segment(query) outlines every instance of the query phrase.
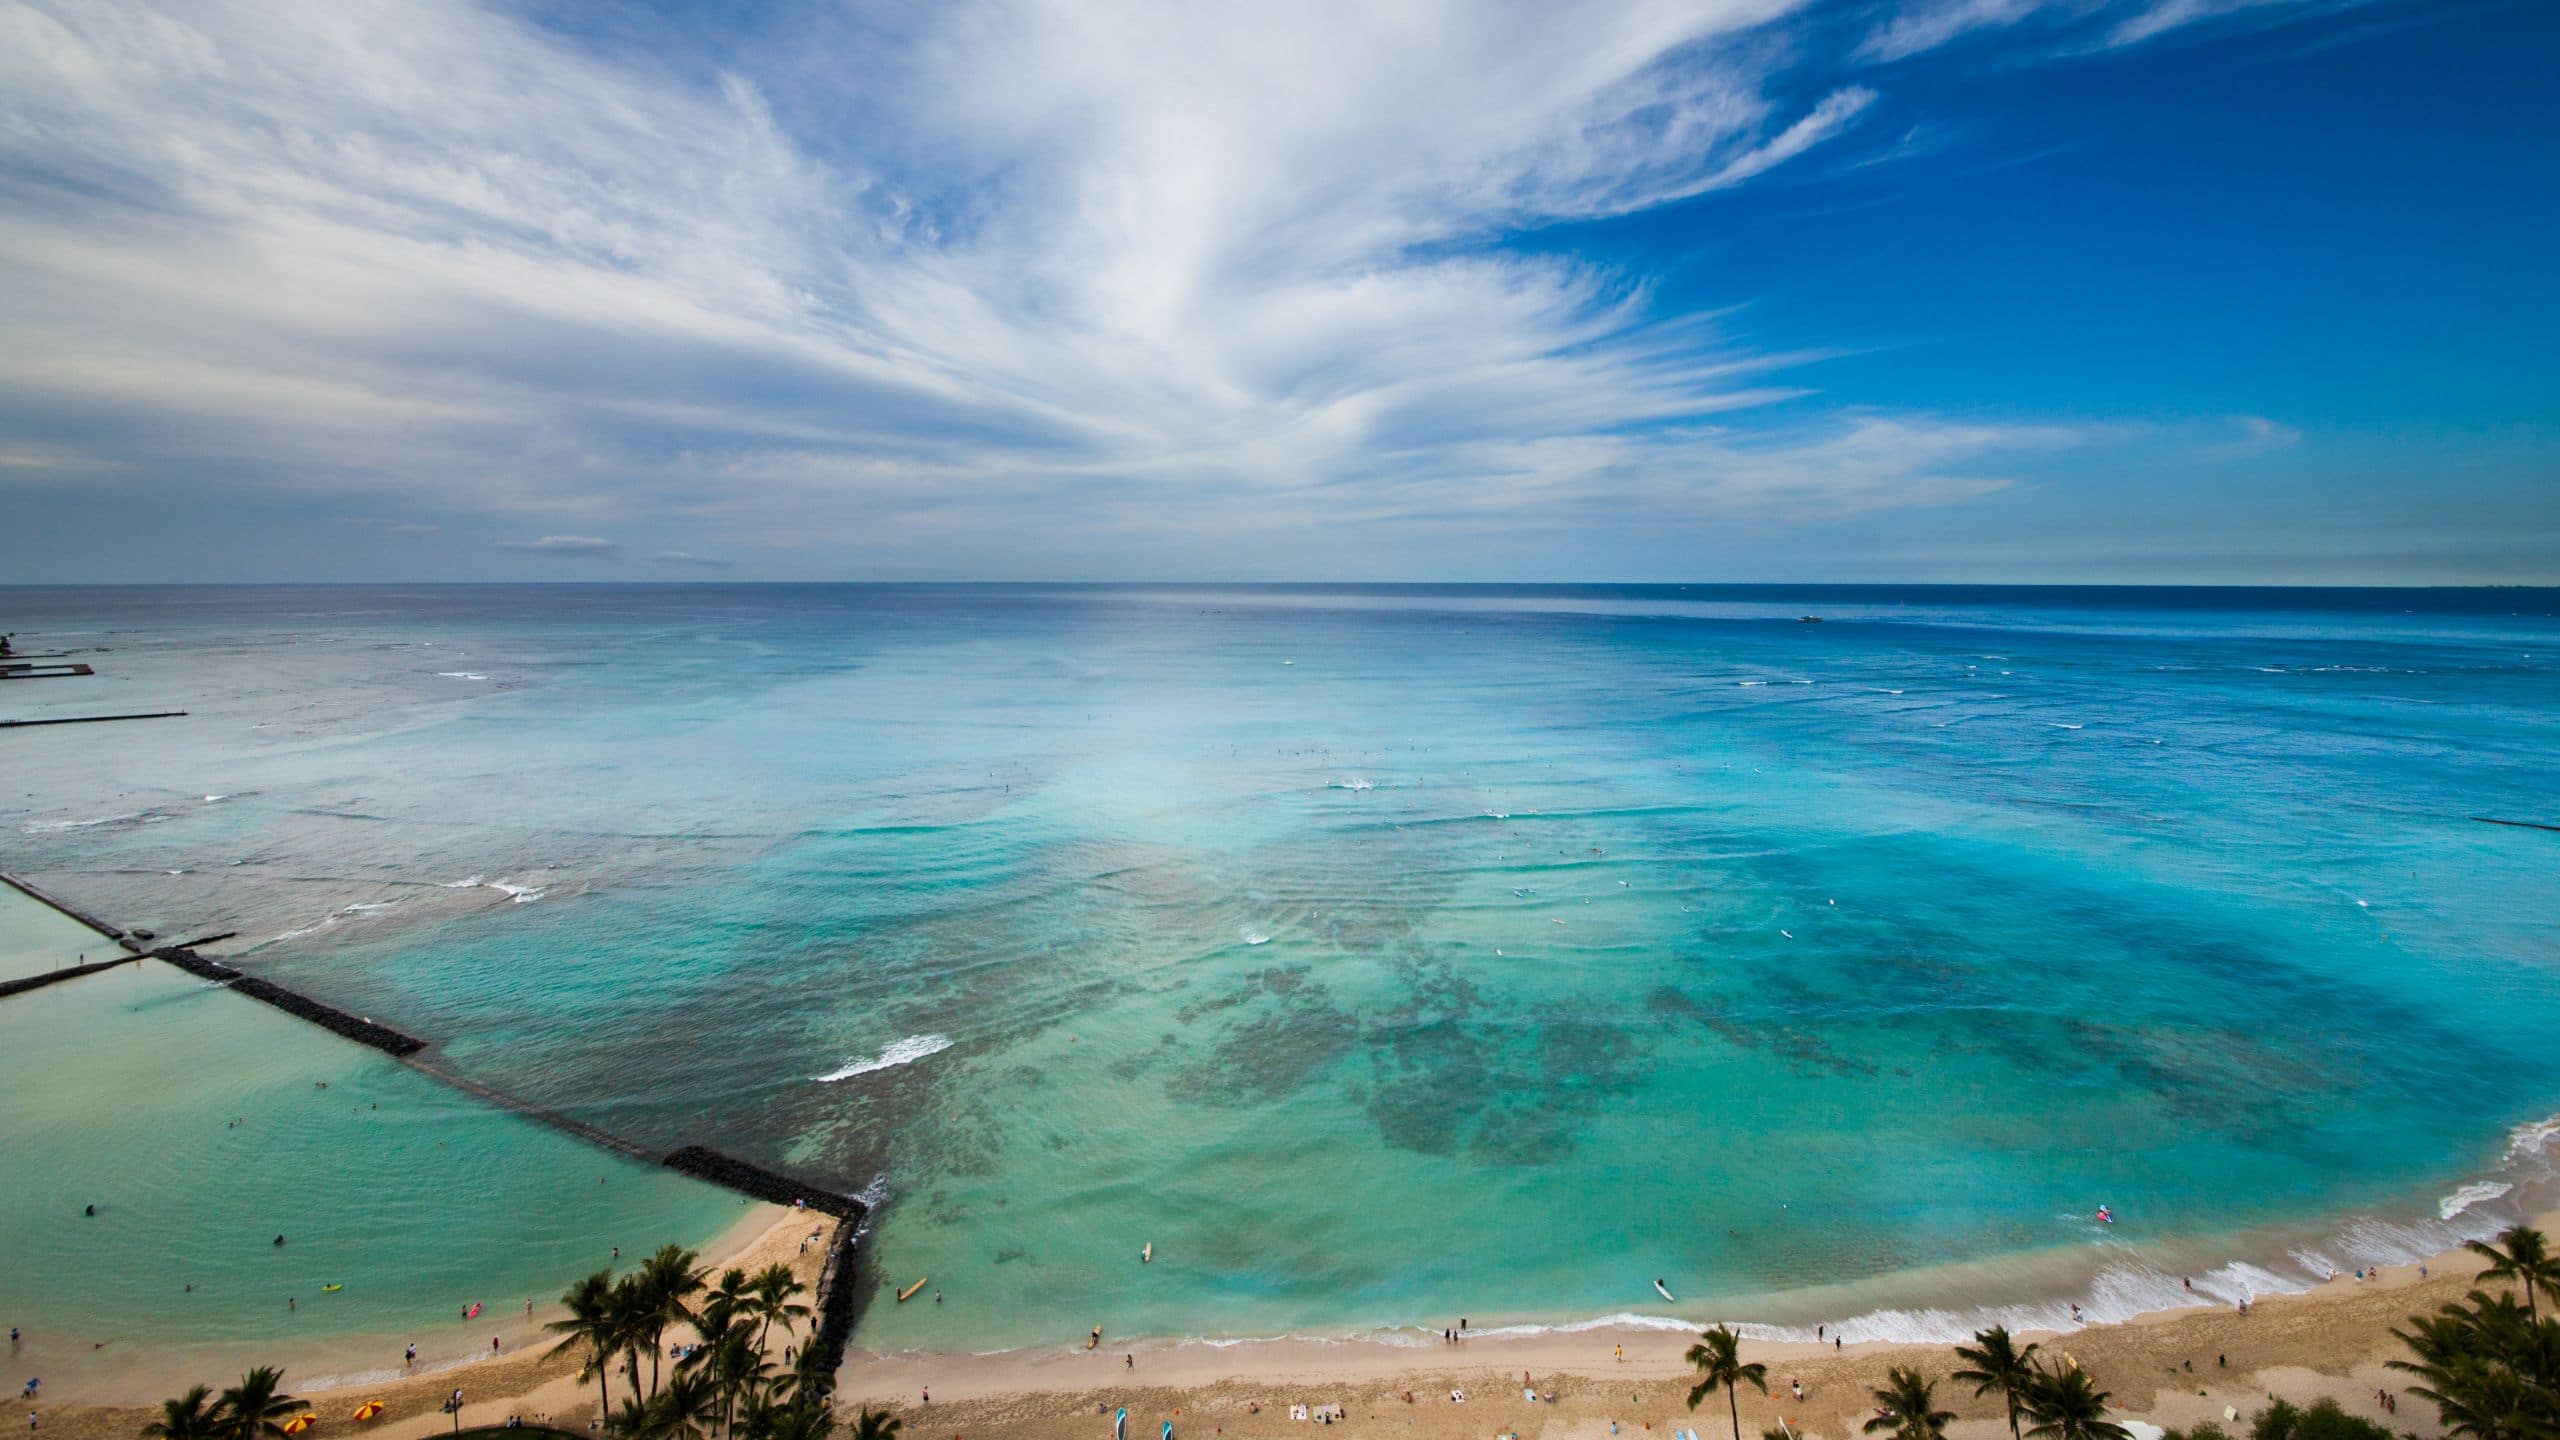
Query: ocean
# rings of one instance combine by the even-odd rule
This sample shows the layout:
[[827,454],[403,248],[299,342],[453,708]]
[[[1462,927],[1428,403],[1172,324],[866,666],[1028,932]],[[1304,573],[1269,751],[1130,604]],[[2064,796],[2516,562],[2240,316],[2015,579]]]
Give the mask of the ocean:
[[[882,1289],[928,1276],[944,1303],[872,1304],[858,1346],[982,1351],[1126,1335],[1201,1338],[1574,1324],[1620,1315],[1934,1337],[1994,1314],[2053,1324],[2176,1303],[2184,1280],[2222,1300],[2433,1250],[2551,1202],[2550,1120],[2560,1103],[2560,834],[2474,818],[2560,823],[2560,592],[1730,587],[382,587],[0,589],[0,621],[27,648],[78,648],[99,674],[0,688],[6,718],[183,708],[186,718],[0,731],[0,865],[164,938],[237,930],[222,958],[436,1041],[439,1065],[659,1149],[699,1141],[882,1200],[872,1247]],[[107,1285],[97,1302],[138,1333],[177,1326],[156,1289]],[[633,1186],[626,1223],[703,1224],[699,1199]],[[176,1165],[125,1167],[133,1203],[187,1204]],[[511,1242],[478,1224],[440,1241],[451,1264]],[[84,1264],[167,1265],[142,1241]],[[322,1130],[264,1160],[317,1163]]]

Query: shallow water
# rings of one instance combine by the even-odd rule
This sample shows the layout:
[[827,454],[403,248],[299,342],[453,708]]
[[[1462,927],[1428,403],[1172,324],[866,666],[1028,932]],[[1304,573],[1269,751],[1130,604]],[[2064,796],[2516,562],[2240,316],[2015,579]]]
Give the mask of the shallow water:
[[2530,1187],[2440,1215],[2457,1184],[2539,1179],[2538,1152],[2508,1157],[2509,1131],[2560,1110],[2554,927],[2560,835],[2474,824],[2471,814],[2560,818],[2560,629],[2551,592],[602,588],[0,592],[11,628],[111,653],[11,712],[188,708],[190,719],[14,733],[29,776],[0,812],[0,857],[108,914],[170,933],[242,929],[226,957],[439,1040],[456,1069],[658,1146],[700,1140],[891,1198],[876,1239],[884,1284],[930,1275],[946,1302],[874,1307],[862,1342],[980,1349],[1114,1333],[1211,1335],[1649,1312],[1796,1322],[2086,1292],[2116,1309],[2225,1259],[2257,1262],[2201,1282],[2237,1291],[2434,1243],[2514,1213]]
[[[462,1310],[480,1301],[500,1319],[610,1261],[613,1244],[640,1253],[670,1241],[701,1244],[739,1218],[741,1203],[726,1192],[562,1138],[395,1062],[153,960],[0,1000],[0,1224],[8,1259],[0,1268],[0,1313],[31,1334],[17,1361],[35,1375],[89,1363],[97,1341],[127,1349],[212,1340],[278,1342],[357,1333],[417,1339],[430,1359],[461,1349]],[[0,913],[13,929],[49,913],[6,891]],[[398,1338],[376,1359],[397,1359]]]

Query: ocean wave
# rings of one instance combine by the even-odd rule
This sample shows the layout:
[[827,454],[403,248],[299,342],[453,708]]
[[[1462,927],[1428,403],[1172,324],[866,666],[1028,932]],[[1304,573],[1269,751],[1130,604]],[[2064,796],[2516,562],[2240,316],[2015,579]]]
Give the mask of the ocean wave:
[[457,678],[476,681],[484,680],[488,678],[485,674],[472,672],[437,672],[438,678]]
[[1328,782],[1327,788],[1339,789],[1351,791],[1367,791],[1375,788],[1375,782],[1364,778],[1354,778],[1347,780],[1339,780]]
[[2511,1161],[2540,1153],[2555,1137],[2560,1137],[2560,1115],[2517,1127],[2510,1134],[2507,1157]]
[[909,1064],[951,1048],[953,1043],[948,1037],[938,1034],[922,1034],[895,1041],[876,1056],[853,1061],[834,1071],[813,1077],[821,1083],[833,1083],[862,1075]]
[[2511,1192],[2512,1185],[2494,1181],[2476,1181],[2462,1185],[2439,1201],[2439,1218],[2449,1221],[2476,1205],[2497,1199]]
[[520,904],[529,903],[542,899],[547,892],[546,887],[516,885],[501,881],[488,883],[486,887],[507,894],[511,903]]
[[1267,934],[1251,930],[1245,930],[1241,937],[1247,946],[1257,946],[1267,943],[1271,937]]
[[442,882],[440,888],[457,889],[477,888],[485,883],[485,876],[479,873],[475,873],[465,879],[452,882]]
[[32,823],[22,827],[25,834],[55,833],[141,820],[145,820],[151,812],[120,812],[115,814],[80,820],[70,820]]

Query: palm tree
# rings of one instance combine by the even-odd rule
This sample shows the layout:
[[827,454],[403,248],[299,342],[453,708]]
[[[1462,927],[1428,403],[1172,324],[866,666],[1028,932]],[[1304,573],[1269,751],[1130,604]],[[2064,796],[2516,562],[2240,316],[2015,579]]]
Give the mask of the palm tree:
[[865,1409],[859,1414],[849,1440],[890,1440],[900,1432],[902,1425],[900,1420],[887,1412]]
[[810,1307],[796,1303],[796,1297],[805,1292],[789,1266],[776,1261],[754,1276],[752,1283],[752,1313],[761,1321],[761,1327],[756,1344],[759,1354],[765,1353],[770,1326],[778,1320],[790,1328],[794,1322],[812,1314]]
[[2024,1433],[2040,1440],[2131,1440],[2131,1431],[2107,1418],[2111,1394],[2098,1390],[2088,1374],[2074,1365],[2057,1371],[2040,1367],[2023,1400],[2023,1409],[2034,1422]]
[[651,1343],[652,1307],[639,1274],[621,1276],[614,1286],[609,1307],[611,1325],[618,1345],[626,1356],[630,1383],[635,1398],[639,1398],[640,1377],[638,1363],[641,1346]]
[[218,1404],[213,1402],[210,1387],[196,1384],[178,1398],[164,1400],[162,1418],[144,1425],[142,1434],[150,1440],[219,1440],[224,1417]]
[[1700,1343],[1689,1348],[1685,1357],[1700,1373],[1700,1381],[1688,1392],[1687,1405],[1694,1410],[1705,1397],[1720,1387],[1727,1392],[1734,1440],[1740,1440],[1737,1391],[1739,1383],[1750,1383],[1766,1395],[1766,1365],[1757,1363],[1743,1364],[1738,1357],[1739,1335],[1722,1324],[1700,1335]]
[[1887,1387],[1870,1392],[1885,1413],[1867,1421],[1862,1428],[1866,1434],[1888,1433],[1900,1440],[1943,1440],[1946,1425],[1956,1418],[1954,1412],[1934,1409],[1934,1383],[1912,1368],[1894,1367],[1889,1370]]
[[547,1323],[546,1330],[564,1337],[548,1352],[552,1357],[584,1345],[588,1352],[587,1367],[593,1371],[600,1390],[600,1414],[612,1414],[608,1380],[611,1361],[621,1341],[611,1272],[601,1270],[576,1283],[563,1293],[562,1302],[569,1312],[566,1318]]
[[2493,1242],[2466,1241],[2465,1248],[2489,1261],[2481,1273],[2485,1278],[2509,1280],[2521,1288],[2529,1318],[2538,1323],[2537,1289],[2560,1297],[2560,1258],[2552,1255],[2540,1230],[2520,1224],[2501,1232]]
[[652,1398],[652,1433],[661,1440],[703,1440],[717,1402],[711,1378],[699,1368],[681,1368],[670,1377],[662,1390]]
[[620,1409],[607,1418],[606,1425],[610,1431],[629,1440],[648,1440],[657,1433],[654,1424],[655,1408],[640,1394],[635,1393],[628,1397]]
[[744,1312],[752,1298],[750,1282],[743,1269],[733,1267],[722,1274],[717,1283],[708,1289],[698,1310],[704,1318],[725,1317]]
[[2013,1440],[2021,1440],[2020,1399],[2034,1379],[2035,1369],[2033,1358],[2040,1346],[2031,1342],[2020,1347],[2004,1326],[1995,1326],[1975,1333],[1973,1345],[1956,1347],[1956,1356],[1968,1366],[1955,1372],[1951,1378],[1958,1382],[1973,1384],[1976,1398],[1996,1390],[2003,1395]]
[[651,1349],[651,1388],[653,1397],[659,1390],[661,1377],[660,1367],[665,1330],[692,1317],[686,1301],[703,1288],[704,1276],[694,1267],[698,1258],[694,1251],[670,1244],[661,1248],[646,1260],[634,1277],[635,1289],[642,1301],[638,1317]]
[[2549,1436],[2553,1432],[2547,1417],[2535,1413],[2549,1410],[2548,1396],[2536,1397],[2534,1387],[2512,1368],[2496,1365],[2476,1356],[2464,1356],[2432,1384],[2409,1386],[2411,1392],[2434,1403],[2447,1434],[2483,1440],[2509,1440],[2513,1437]]
[[767,1366],[753,1344],[753,1337],[741,1315],[706,1307],[706,1317],[699,1322],[702,1345],[678,1369],[700,1371],[707,1378],[713,1405],[718,1410],[724,1431],[732,1430],[737,1401],[762,1390]]
[[280,1390],[282,1371],[280,1367],[262,1366],[246,1371],[240,1384],[223,1390],[217,1408],[223,1440],[262,1440],[285,1435],[279,1419],[294,1412],[300,1402]]

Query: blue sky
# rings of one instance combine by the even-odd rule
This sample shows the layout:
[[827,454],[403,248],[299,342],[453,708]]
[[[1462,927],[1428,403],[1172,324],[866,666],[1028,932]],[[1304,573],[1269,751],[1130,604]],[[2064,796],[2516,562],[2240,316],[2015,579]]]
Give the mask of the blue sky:
[[0,580],[843,578],[2560,582],[2560,5],[2527,0],[1945,0],[1223,5],[1166,0],[625,6],[336,0],[329,4],[0,4]]

